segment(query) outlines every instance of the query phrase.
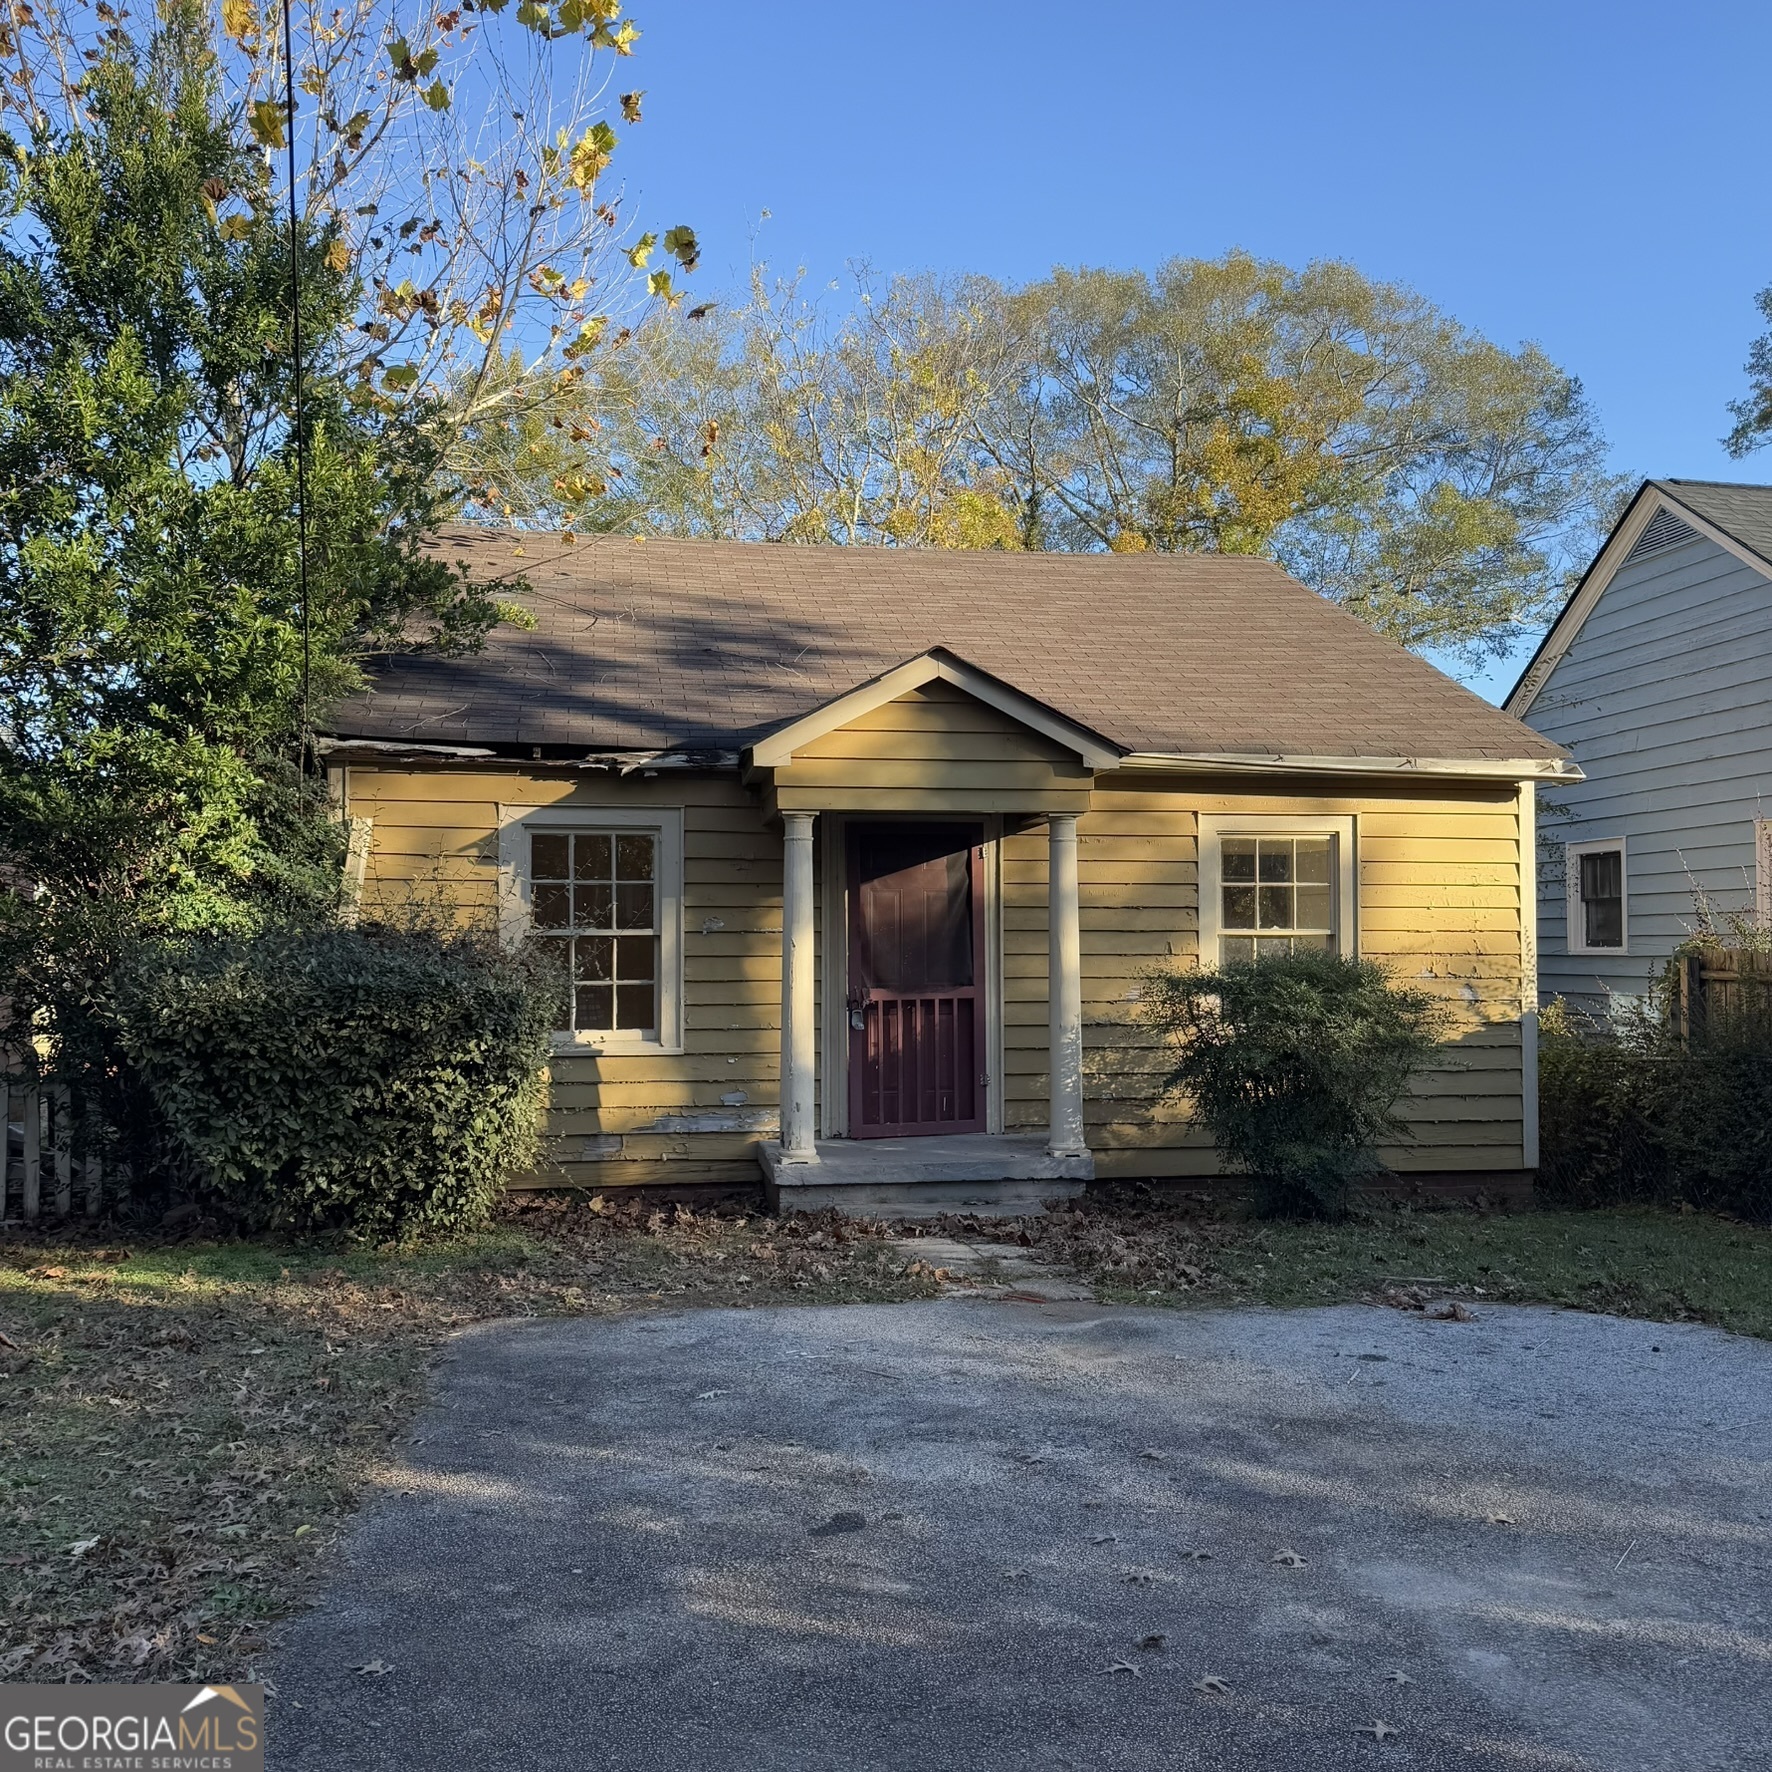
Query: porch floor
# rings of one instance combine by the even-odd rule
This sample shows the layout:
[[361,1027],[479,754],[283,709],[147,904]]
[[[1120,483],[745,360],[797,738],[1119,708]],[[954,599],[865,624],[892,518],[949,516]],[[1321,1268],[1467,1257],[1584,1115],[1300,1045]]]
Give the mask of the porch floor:
[[778,1212],[834,1209],[849,1216],[919,1218],[955,1211],[990,1216],[1021,1216],[1041,1211],[1048,1201],[1078,1196],[1095,1173],[1092,1155],[1060,1157],[1049,1153],[1044,1135],[959,1134],[916,1138],[817,1140],[815,1163],[783,1163],[779,1141],[764,1141],[757,1150],[770,1201]]

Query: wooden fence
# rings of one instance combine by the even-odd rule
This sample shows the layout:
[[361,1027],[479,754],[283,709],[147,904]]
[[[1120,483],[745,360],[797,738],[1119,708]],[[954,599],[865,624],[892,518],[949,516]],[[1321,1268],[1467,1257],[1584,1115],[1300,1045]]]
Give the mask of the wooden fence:
[[1734,949],[1708,949],[1681,956],[1677,961],[1673,1009],[1677,1034],[1686,1042],[1722,1021],[1738,1024],[1745,1021],[1763,1028],[1772,1037],[1772,953]]
[[106,1187],[102,1154],[94,1148],[83,1148],[76,1105],[67,1087],[0,1076],[0,1105],[4,1110],[4,1154],[0,1161],[0,1218],[34,1222],[47,1215],[69,1218],[78,1207],[89,1218],[99,1215]]

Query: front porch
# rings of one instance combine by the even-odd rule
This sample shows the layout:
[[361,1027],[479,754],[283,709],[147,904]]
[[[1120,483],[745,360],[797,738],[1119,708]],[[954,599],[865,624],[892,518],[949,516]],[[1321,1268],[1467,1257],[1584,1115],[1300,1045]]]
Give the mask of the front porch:
[[952,1212],[1007,1217],[1038,1213],[1051,1201],[1077,1197],[1095,1173],[1092,1153],[1057,1154],[1042,1135],[960,1134],[893,1139],[816,1139],[811,1160],[786,1161],[780,1141],[767,1141],[758,1150],[770,1204],[776,1212],[835,1210],[852,1217],[921,1218]]

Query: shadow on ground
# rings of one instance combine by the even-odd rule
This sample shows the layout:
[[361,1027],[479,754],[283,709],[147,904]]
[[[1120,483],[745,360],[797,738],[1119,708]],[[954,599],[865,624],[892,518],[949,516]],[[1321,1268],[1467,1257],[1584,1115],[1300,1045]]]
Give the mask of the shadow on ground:
[[459,1337],[403,1467],[366,1513],[325,1603],[289,1629],[275,1665],[270,1763],[281,1772],[763,1768],[1124,1769],[1555,1768],[1575,1772],[1724,1772],[1772,1755],[1772,1347],[1703,1329],[1501,1306],[1461,1324],[1368,1307],[1198,1314],[954,1299],[911,1305],[741,1310],[484,1326]]

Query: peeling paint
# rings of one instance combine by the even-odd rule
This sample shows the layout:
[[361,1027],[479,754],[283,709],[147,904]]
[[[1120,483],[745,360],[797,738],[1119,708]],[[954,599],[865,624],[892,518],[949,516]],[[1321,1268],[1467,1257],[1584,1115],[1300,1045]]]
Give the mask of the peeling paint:
[[779,1114],[775,1109],[738,1110],[726,1108],[692,1113],[660,1116],[645,1129],[651,1133],[706,1133],[778,1130]]
[[748,1100],[748,1093],[742,1090],[738,1090],[721,1095],[720,1099],[723,1105],[730,1107],[738,1107],[744,1105]]

